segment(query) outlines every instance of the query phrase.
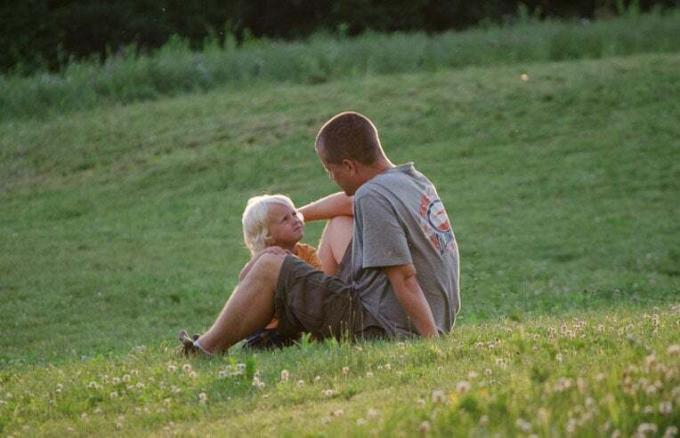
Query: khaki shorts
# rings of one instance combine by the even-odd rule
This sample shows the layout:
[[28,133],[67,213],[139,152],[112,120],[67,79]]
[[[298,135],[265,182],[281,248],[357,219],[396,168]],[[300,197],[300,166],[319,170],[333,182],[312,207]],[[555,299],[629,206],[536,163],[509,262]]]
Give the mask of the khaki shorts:
[[284,336],[294,337],[304,332],[311,333],[314,338],[323,339],[328,337],[353,339],[357,337],[368,338],[386,337],[384,331],[377,327],[365,327],[365,320],[369,319],[358,298],[358,292],[339,277],[327,275],[295,257],[290,255],[285,258],[281,268],[275,293],[275,315],[279,320],[278,331]]

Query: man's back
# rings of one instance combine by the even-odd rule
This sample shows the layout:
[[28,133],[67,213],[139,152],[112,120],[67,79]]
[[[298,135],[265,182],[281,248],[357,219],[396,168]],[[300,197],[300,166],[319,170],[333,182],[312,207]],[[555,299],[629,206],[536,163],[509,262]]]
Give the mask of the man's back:
[[378,324],[392,336],[409,335],[416,332],[397,299],[386,276],[381,268],[412,263],[416,269],[418,282],[432,310],[437,329],[441,333],[449,332],[455,321],[455,316],[460,307],[458,247],[446,211],[431,182],[409,163],[386,171],[365,183],[357,190],[354,200],[354,227],[352,249],[352,280],[360,295],[361,302],[370,315],[365,325]]

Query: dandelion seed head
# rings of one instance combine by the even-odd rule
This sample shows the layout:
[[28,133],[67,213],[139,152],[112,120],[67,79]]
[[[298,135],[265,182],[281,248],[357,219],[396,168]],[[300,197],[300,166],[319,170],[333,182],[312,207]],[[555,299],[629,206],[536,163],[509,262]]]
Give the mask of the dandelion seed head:
[[287,382],[289,379],[290,375],[288,371],[284,369],[284,370],[281,371],[280,376],[280,380],[283,382]]
[[461,394],[463,394],[469,391],[471,386],[469,382],[462,380],[457,383],[456,388],[457,392]]
[[304,387],[305,383],[304,380],[298,380],[296,383],[297,387],[302,388],[300,387]]
[[529,76],[525,73],[523,73],[520,75],[520,79],[525,82],[529,80]]
[[366,377],[369,378],[373,378],[374,376],[373,372],[369,371],[367,372],[366,373]]
[[177,371],[177,367],[174,365],[171,364],[167,366],[167,370],[169,373],[173,373]]
[[430,422],[426,421],[424,421],[419,425],[418,430],[421,433],[427,433],[431,431],[431,426]]
[[349,367],[346,366],[342,368],[342,373],[343,375],[347,375],[349,372]]
[[183,364],[182,367],[183,372],[188,373],[192,372],[193,369],[191,365],[187,363],[188,364]]

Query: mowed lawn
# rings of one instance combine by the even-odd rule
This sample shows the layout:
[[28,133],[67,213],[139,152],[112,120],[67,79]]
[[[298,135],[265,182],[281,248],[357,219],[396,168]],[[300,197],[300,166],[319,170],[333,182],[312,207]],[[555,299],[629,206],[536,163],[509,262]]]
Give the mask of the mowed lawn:
[[[533,64],[354,79],[313,86],[275,85],[236,89],[30,121],[0,123],[0,330],[0,433],[60,435],[64,433],[183,434],[419,434],[461,435],[494,433],[547,435],[632,433],[643,426],[661,435],[679,421],[680,385],[680,103],[680,55],[670,54],[546,64]],[[363,112],[377,123],[386,151],[395,162],[413,161],[437,186],[449,212],[461,248],[463,309],[453,334],[438,341],[355,345],[328,343],[254,355],[238,351],[223,360],[183,362],[172,354],[177,329],[205,330],[225,302],[248,255],[241,242],[240,215],[248,197],[265,192],[284,192],[301,204],[335,190],[313,152],[313,138],[325,119],[347,108]],[[315,243],[322,224],[309,224],[305,241]]]

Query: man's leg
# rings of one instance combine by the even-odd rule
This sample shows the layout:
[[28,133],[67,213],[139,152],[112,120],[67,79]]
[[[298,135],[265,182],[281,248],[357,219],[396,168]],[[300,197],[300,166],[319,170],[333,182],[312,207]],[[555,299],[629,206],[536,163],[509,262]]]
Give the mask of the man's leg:
[[274,312],[274,294],[280,270],[285,256],[270,254],[263,254],[244,278],[237,286],[216,320],[208,331],[200,337],[198,341],[203,348],[211,353],[223,351],[254,332],[266,326],[272,319]]
[[352,237],[353,222],[353,218],[349,216],[337,216],[328,221],[320,239],[318,254],[321,264],[321,270],[328,275],[335,275],[347,249]]

